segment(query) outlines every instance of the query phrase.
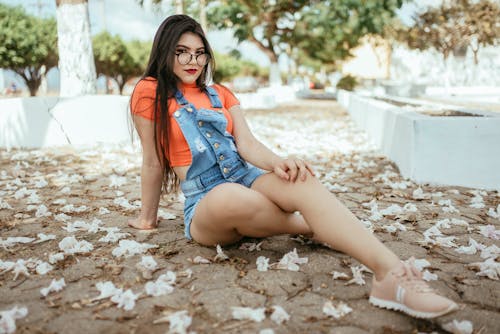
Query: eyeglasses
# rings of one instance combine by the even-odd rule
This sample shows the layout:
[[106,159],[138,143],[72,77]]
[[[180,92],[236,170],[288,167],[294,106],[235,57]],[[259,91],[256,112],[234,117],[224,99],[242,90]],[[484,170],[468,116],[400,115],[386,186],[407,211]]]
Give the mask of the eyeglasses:
[[188,52],[178,52],[180,53],[176,53],[177,59],[180,65],[186,65],[190,63],[193,57],[195,57],[196,61],[196,63],[200,66],[205,66],[209,61],[210,57],[208,53],[192,54]]

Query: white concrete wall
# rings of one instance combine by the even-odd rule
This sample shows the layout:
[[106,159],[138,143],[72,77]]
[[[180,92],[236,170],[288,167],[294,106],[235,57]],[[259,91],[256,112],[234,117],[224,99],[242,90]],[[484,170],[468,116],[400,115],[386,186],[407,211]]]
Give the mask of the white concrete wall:
[[0,147],[8,148],[17,147],[35,148],[70,144],[75,145],[91,145],[99,143],[116,143],[130,141],[131,137],[128,106],[129,97],[125,96],[99,95],[88,95],[74,98],[42,97],[16,98],[0,100]]
[[[426,183],[461,186],[488,189],[500,189],[500,114],[476,111],[471,113],[484,115],[484,117],[430,116],[373,99],[342,91],[339,96],[342,104],[348,101],[348,110],[354,121],[367,132],[379,149],[390,159],[396,163],[402,175],[419,183]],[[461,112],[465,110],[458,108]]]

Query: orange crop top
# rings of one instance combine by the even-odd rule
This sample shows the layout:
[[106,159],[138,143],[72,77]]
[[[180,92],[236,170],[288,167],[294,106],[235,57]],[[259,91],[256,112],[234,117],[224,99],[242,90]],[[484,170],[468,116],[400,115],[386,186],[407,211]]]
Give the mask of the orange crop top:
[[[175,99],[170,99],[168,111],[169,115],[168,136],[169,140],[167,156],[171,167],[188,166],[192,163],[192,156],[187,142],[177,122],[172,115],[180,106]],[[132,113],[150,120],[154,120],[154,102],[157,84],[156,78],[148,77],[138,82],[131,97],[131,103]],[[203,108],[212,109],[210,101],[205,92],[200,90],[194,82],[193,84],[184,84],[180,87],[181,91],[186,99],[197,108]],[[227,131],[232,134],[233,132],[233,123],[232,118],[228,110],[235,105],[239,105],[239,100],[226,88],[217,84],[213,86],[217,92],[220,100],[223,106],[222,110],[227,120]]]

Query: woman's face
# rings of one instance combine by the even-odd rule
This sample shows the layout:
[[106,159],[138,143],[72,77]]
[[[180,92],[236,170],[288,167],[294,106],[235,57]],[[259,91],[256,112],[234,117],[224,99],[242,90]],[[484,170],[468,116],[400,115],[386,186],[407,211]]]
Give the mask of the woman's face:
[[[199,76],[200,76],[205,65],[200,66],[199,63],[203,64],[203,59],[209,55],[205,55],[205,48],[202,39],[196,34],[189,32],[185,32],[180,38],[177,44],[175,52],[176,56],[175,57],[173,69],[174,73],[183,83],[188,84],[195,83]],[[197,55],[203,55],[199,56],[197,61]],[[186,64],[186,58],[188,61]]]

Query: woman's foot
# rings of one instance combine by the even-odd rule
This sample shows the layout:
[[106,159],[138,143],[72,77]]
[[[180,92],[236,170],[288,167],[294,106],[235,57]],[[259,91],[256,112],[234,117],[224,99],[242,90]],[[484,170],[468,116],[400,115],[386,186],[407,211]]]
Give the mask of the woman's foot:
[[157,220],[153,222],[138,218],[131,220],[128,223],[129,226],[138,229],[145,230],[149,230],[157,228],[158,224],[158,222]]
[[418,318],[431,318],[438,317],[458,309],[458,305],[449,299],[439,295],[423,281],[421,272],[413,265],[413,257],[405,262],[401,262],[399,266],[393,269],[381,280],[377,281],[375,277],[373,278],[372,289],[369,300],[371,304],[379,307],[401,311],[411,316]]

